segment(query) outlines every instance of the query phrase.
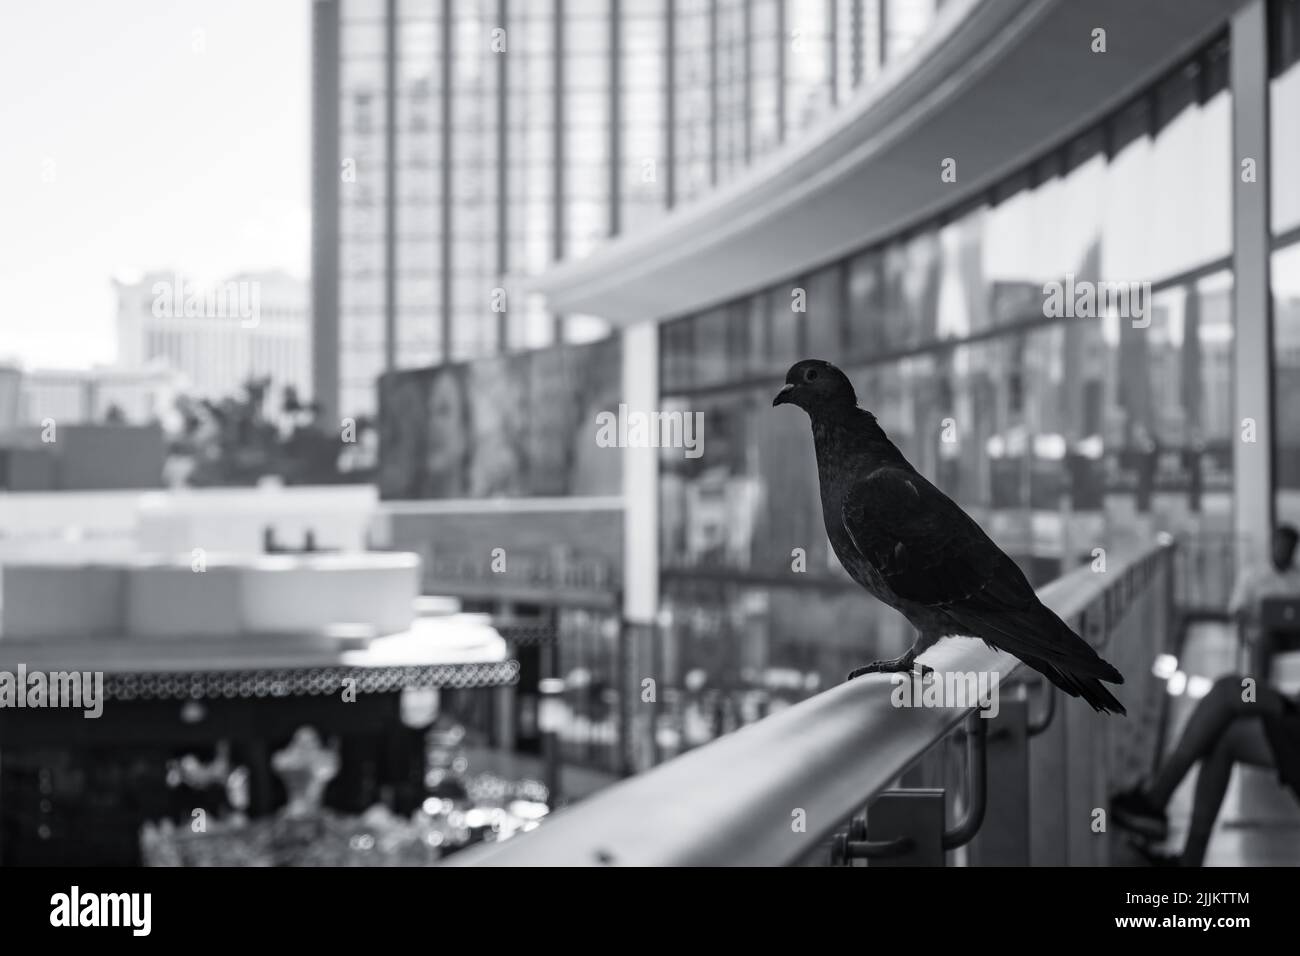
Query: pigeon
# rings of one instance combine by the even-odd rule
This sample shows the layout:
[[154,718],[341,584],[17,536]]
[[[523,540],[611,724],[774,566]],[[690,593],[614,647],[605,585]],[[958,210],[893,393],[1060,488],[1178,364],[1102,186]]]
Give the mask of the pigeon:
[[852,579],[879,600],[903,614],[919,634],[913,646],[902,657],[861,666],[849,674],[912,672],[918,655],[945,637],[970,636],[1015,656],[1071,696],[1081,697],[1097,711],[1124,714],[1126,709],[1101,682],[1121,684],[1125,678],[1040,600],[1016,563],[998,547],[965,511],[920,474],[886,435],[873,414],[858,406],[854,388],[842,371],[826,361],[808,359],[792,365],[772,405],[793,404],[808,413],[812,427],[824,523],[835,554]]

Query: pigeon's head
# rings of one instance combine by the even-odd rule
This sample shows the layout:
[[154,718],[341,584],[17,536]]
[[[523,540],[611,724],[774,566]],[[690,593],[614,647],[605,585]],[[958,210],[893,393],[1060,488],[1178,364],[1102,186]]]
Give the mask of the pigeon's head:
[[835,366],[823,360],[807,359],[792,365],[786,376],[786,381],[773,400],[773,406],[784,404],[793,404],[812,414],[814,411],[856,407],[856,393],[847,376]]

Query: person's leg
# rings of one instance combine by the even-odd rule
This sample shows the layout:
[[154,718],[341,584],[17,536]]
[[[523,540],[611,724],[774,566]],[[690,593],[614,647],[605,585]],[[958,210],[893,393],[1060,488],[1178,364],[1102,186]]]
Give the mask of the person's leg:
[[1220,736],[1210,754],[1200,762],[1188,834],[1181,861],[1183,866],[1198,867],[1202,865],[1207,845],[1222,804],[1234,765],[1239,763],[1266,768],[1274,767],[1273,753],[1264,731],[1262,719],[1243,716],[1235,720]]
[[1283,706],[1283,698],[1278,692],[1259,682],[1254,686],[1254,700],[1245,700],[1241,675],[1230,675],[1216,681],[1210,692],[1199,702],[1189,719],[1176,745],[1144,791],[1153,804],[1162,808],[1167,804],[1173,793],[1193,764],[1212,753],[1221,735],[1238,717],[1255,716],[1266,713],[1279,713]]
[[1257,628],[1251,654],[1251,663],[1253,675],[1259,683],[1264,684],[1268,683],[1273,657],[1277,654],[1280,634],[1265,628]]

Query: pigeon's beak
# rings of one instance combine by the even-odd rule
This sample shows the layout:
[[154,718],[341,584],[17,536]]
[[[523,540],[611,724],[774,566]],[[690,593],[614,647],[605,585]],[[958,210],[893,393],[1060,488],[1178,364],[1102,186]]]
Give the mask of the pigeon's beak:
[[788,383],[783,385],[774,398],[772,403],[773,407],[792,402],[791,394],[796,386],[792,383]]

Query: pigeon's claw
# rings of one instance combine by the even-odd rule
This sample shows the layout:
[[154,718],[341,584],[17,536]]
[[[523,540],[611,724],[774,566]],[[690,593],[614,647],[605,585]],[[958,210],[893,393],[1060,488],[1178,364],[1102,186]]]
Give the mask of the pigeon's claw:
[[910,652],[896,659],[876,661],[872,663],[855,669],[848,674],[846,680],[850,680],[869,673],[899,673],[912,671],[914,667],[919,667],[920,673],[923,678],[934,675],[934,669],[925,664],[915,665],[915,655]]

